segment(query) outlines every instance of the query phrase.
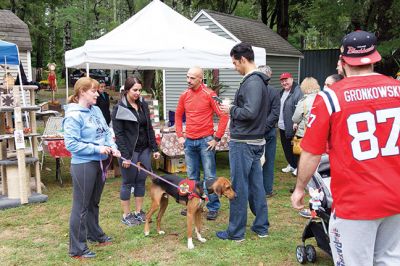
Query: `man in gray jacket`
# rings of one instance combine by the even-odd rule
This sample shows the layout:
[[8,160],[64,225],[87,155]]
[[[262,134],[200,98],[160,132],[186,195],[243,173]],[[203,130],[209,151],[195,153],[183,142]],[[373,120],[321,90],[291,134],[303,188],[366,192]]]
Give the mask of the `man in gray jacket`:
[[288,163],[287,167],[283,168],[282,171],[286,173],[291,172],[296,175],[297,163],[298,157],[293,154],[292,140],[295,134],[293,127],[293,123],[292,118],[298,102],[302,97],[303,95],[298,84],[294,82],[291,74],[287,72],[280,74],[280,80],[282,88],[281,95],[281,102],[280,113],[279,117],[278,124],[280,135],[281,142],[285,157]]
[[256,217],[250,229],[260,237],[264,237],[268,236],[268,212],[263,184],[263,178],[261,168],[260,159],[263,153],[265,141],[264,137],[266,125],[268,110],[270,104],[268,100],[270,91],[267,88],[269,78],[264,74],[258,71],[254,62],[254,53],[250,44],[240,43],[233,47],[230,54],[234,65],[237,71],[244,76],[236,93],[233,104],[220,106],[222,111],[229,114],[231,119],[230,128],[229,156],[232,186],[236,193],[236,197],[230,201],[230,211],[228,230],[217,232],[217,237],[224,240],[228,239],[238,241],[244,240],[247,220],[247,202],[249,202],[250,208],[253,213]]

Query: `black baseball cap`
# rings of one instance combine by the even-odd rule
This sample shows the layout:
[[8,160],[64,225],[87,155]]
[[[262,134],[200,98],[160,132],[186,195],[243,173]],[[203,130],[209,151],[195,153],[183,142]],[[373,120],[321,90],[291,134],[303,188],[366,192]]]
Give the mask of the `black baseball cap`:
[[377,38],[376,38],[375,34],[369,32],[358,30],[360,31],[355,31],[348,34],[342,39],[342,45],[340,49],[342,57],[346,63],[353,66],[366,65],[375,63],[381,60],[381,56],[376,49]]

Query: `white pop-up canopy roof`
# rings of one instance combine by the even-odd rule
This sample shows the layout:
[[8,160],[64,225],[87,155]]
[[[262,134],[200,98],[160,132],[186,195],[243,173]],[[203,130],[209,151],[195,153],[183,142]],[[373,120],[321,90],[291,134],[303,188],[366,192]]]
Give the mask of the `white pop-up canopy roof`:
[[[89,40],[81,47],[66,52],[65,57],[66,67],[85,68],[94,68],[117,69],[157,69],[188,68],[194,66],[211,69],[216,68],[234,68],[229,53],[236,42],[221,37],[205,29],[189,20],[158,0],[154,0],[131,18],[110,32],[96,40]],[[265,48],[253,47],[255,54],[255,64],[260,65],[265,64],[266,57]]]

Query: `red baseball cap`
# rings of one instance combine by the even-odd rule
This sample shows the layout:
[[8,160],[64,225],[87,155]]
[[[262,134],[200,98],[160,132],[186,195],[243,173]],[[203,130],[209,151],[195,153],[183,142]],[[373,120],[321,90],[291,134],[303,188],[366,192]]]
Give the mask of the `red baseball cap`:
[[348,34],[342,39],[341,53],[343,60],[348,64],[352,66],[366,65],[375,63],[381,60],[381,56],[376,49],[377,38],[376,38],[375,34],[369,32],[358,30],[360,31],[355,31]]
[[290,73],[286,72],[282,73],[280,76],[280,80],[290,78],[292,78],[292,75]]

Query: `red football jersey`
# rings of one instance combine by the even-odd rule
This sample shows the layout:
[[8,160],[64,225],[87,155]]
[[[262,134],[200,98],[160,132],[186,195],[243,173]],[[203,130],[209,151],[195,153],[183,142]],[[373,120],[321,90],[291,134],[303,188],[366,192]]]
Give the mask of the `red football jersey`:
[[323,154],[326,150],[326,144],[328,141],[331,169],[331,188],[336,214],[339,218],[361,220],[368,220],[386,217],[400,213],[400,154],[399,150],[400,114],[400,81],[378,74],[374,73],[367,75],[348,77],[336,83],[331,88],[320,92],[315,99],[308,122],[308,128],[301,144],[304,150],[314,154]]

